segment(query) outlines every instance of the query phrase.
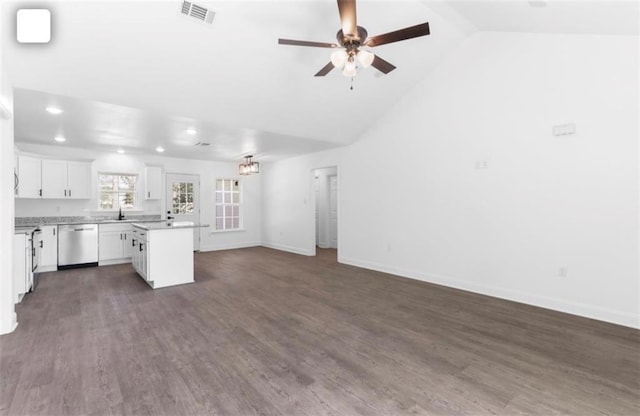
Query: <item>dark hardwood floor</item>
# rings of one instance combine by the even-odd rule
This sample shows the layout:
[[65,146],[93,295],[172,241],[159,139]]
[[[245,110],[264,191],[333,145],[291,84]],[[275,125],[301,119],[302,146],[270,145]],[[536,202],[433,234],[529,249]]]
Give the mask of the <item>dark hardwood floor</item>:
[[130,264],[41,274],[38,288],[17,306],[19,325],[14,333],[0,337],[0,414],[30,415],[103,414],[195,415],[204,414],[239,415],[340,415],[513,414],[640,415],[640,331],[339,264],[334,250],[320,250],[316,258],[259,248],[196,254],[196,283],[153,291],[136,275]]

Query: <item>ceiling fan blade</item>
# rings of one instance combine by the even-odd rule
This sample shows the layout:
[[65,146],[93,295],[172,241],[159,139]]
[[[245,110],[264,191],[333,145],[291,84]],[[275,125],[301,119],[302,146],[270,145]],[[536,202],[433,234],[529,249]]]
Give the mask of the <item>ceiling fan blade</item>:
[[357,36],[357,28],[356,5],[356,0],[337,0],[343,34],[348,37],[353,37]]
[[387,74],[397,68],[392,64],[376,55],[375,54],[373,62],[372,60],[371,66],[374,67],[385,74]]
[[315,77],[319,77],[327,75],[334,67],[334,65],[330,62],[322,68],[319,72],[314,75]]
[[312,47],[331,48],[335,48],[340,46],[338,44],[332,43],[305,41],[286,39],[278,39],[278,43],[282,45],[306,46]]
[[365,41],[365,45],[372,47],[400,41],[418,37],[428,35],[430,34],[429,23],[425,21],[425,23],[420,24],[395,31],[371,37],[370,37]]

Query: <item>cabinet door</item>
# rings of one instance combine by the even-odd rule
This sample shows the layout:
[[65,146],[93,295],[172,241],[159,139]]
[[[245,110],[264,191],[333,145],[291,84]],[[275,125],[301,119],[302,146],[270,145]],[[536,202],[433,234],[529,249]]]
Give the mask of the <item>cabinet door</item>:
[[69,161],[67,164],[68,197],[75,199],[90,199],[92,194],[91,189],[92,177],[91,166],[91,162],[79,162]]
[[148,275],[148,247],[146,241],[140,241],[140,250],[139,254],[140,258],[140,274],[145,280],[149,280]]
[[123,233],[124,237],[123,245],[123,257],[126,258],[132,257],[133,249],[133,245],[132,238],[133,240],[133,235],[132,231],[128,231]]
[[145,167],[145,199],[150,200],[157,199],[161,199],[161,167]]
[[41,159],[32,157],[22,156],[18,156],[18,188],[17,197],[22,198],[40,198],[42,186],[41,183]]
[[123,247],[124,233],[120,231],[108,231],[104,232],[99,232],[99,261],[119,259],[123,258]]
[[40,262],[39,267],[46,267],[57,266],[57,226],[41,226],[41,232],[42,246],[41,251]]
[[67,197],[67,162],[60,160],[50,160],[44,159],[42,162],[42,197],[52,199],[63,199]]
[[13,300],[16,304],[20,299],[20,295],[26,293],[26,285],[27,281],[26,277],[29,272],[26,259],[27,259],[26,236],[25,234],[15,234],[13,238],[13,262],[12,266],[13,280]]

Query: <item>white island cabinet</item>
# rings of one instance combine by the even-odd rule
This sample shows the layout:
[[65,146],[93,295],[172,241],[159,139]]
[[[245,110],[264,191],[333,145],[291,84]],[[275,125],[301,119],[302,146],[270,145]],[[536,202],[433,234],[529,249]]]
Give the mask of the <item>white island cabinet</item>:
[[166,222],[138,223],[133,223],[132,243],[133,247],[132,260],[133,267],[142,278],[154,289],[159,288],[194,282],[193,232],[195,228],[205,227],[209,225],[198,225],[188,222],[178,222],[172,223]]

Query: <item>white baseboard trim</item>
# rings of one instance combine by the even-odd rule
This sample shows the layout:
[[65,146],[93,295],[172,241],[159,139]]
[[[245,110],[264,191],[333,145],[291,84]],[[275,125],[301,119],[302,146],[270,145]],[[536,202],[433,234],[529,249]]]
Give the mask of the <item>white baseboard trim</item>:
[[132,258],[124,258],[120,259],[116,259],[106,260],[99,261],[99,266],[103,266],[119,264],[128,263],[132,263]]
[[201,246],[199,251],[204,252],[235,249],[261,246],[261,242],[249,242],[247,243],[223,244],[210,245],[206,246]]
[[12,332],[16,329],[18,325],[17,319],[17,315],[14,311],[10,316],[10,320],[4,320],[0,321],[0,335],[8,334]]
[[315,254],[314,252],[296,247],[279,244],[276,243],[262,242],[262,246],[278,250],[309,256],[314,256]]
[[535,306],[570,314],[630,327],[640,329],[640,315],[608,309],[597,306],[527,293],[515,290],[492,286],[481,285],[467,280],[456,279],[441,275],[424,272],[412,271],[368,261],[340,256],[337,260],[341,263],[400,276],[485,295]]
[[57,266],[43,266],[39,265],[36,273],[41,273],[53,271],[57,271]]

